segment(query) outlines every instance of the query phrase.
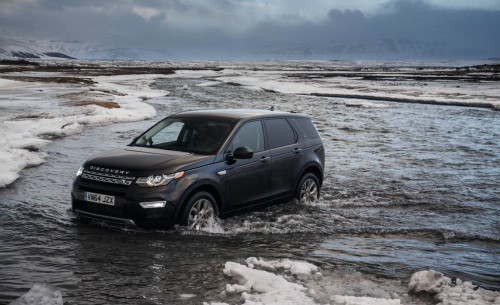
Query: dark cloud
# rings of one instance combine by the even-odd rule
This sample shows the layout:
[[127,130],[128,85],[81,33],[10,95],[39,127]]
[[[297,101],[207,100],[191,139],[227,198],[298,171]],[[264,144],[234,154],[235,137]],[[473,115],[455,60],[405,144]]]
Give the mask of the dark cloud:
[[[375,56],[424,58],[429,57],[483,57],[500,57],[500,42],[496,29],[500,29],[500,11],[470,10],[453,10],[430,6],[422,1],[399,1],[389,2],[378,15],[366,16],[359,10],[346,10],[342,11],[334,8],[329,11],[327,21],[317,25],[303,24],[299,26],[283,28],[275,25],[273,35],[281,41],[281,50],[286,50],[286,44],[290,48],[300,51],[297,45],[302,43],[301,49],[309,49],[309,53],[316,54],[342,54],[347,58],[349,54],[362,57],[376,52]],[[252,35],[256,38],[269,35],[271,26],[260,29]],[[274,48],[280,48],[277,44]]]
[[350,23],[364,22],[365,18],[363,14],[360,10],[348,10],[342,11],[338,9],[333,9],[329,11],[328,16],[331,21],[335,23],[343,24]]
[[[375,14],[366,15],[360,10],[340,10],[334,7],[324,13],[326,18],[321,22],[300,21],[296,18],[278,19],[257,17],[242,10],[242,5],[255,3],[251,1],[209,0],[198,6],[193,2],[178,0],[165,1],[157,0],[85,0],[40,0],[22,6],[11,0],[5,0],[0,5],[0,28],[28,34],[35,37],[74,40],[96,43],[103,43],[119,47],[166,50],[173,54],[190,54],[195,57],[251,56],[255,54],[266,54],[270,57],[279,54],[332,57],[342,54],[362,57],[375,53],[380,56],[389,51],[404,52],[409,56],[422,57],[500,57],[500,42],[497,32],[500,27],[500,11],[447,9],[429,5],[423,1],[401,0],[389,1]],[[141,8],[152,10],[150,15],[139,14]]]

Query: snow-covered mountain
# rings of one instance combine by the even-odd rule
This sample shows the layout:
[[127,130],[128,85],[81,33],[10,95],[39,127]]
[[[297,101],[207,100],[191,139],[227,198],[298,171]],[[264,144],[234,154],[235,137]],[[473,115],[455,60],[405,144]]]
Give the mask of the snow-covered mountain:
[[17,38],[5,36],[0,36],[0,59],[48,59],[52,58],[71,59],[98,59],[121,60],[158,60],[170,58],[169,53],[163,50],[143,49],[133,49],[117,47],[111,44],[97,43],[89,43],[78,41],[64,41],[35,39]]
[[237,47],[231,48],[222,46],[209,49],[203,48],[177,49],[161,50],[144,47],[125,48],[116,46],[111,43],[89,43],[78,41],[63,41],[17,38],[0,36],[0,59],[45,58],[125,60],[163,60],[220,59],[322,59],[330,60],[359,59],[387,59],[391,60],[404,59],[448,59],[487,58],[493,56],[482,49],[463,46],[453,46],[445,43],[413,40],[395,40],[391,39],[353,42],[327,42],[308,45],[302,44],[282,46],[275,45],[253,49]]
[[29,39],[22,39],[7,37],[0,37],[0,59],[53,59],[57,58],[62,59],[70,59],[75,58],[70,55],[61,51],[62,50],[55,49],[43,44],[42,41]]

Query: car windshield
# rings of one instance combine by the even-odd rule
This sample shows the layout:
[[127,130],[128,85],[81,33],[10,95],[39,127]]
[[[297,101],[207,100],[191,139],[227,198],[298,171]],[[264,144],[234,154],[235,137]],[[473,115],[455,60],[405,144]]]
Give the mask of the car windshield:
[[167,118],[154,126],[138,138],[132,145],[135,146],[145,146],[170,150],[183,151],[201,154],[215,154],[220,148],[232,128],[230,124],[226,122],[214,121],[200,119],[174,118]]

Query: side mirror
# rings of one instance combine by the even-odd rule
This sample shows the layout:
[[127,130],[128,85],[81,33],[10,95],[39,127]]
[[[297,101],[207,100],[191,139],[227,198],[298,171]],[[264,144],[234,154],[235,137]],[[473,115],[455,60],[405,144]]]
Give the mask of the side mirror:
[[237,159],[248,159],[252,158],[254,153],[253,150],[248,147],[238,147],[234,152],[230,153],[227,154],[225,159],[229,164],[233,164],[235,163]]
[[238,147],[233,153],[233,157],[236,159],[250,159],[252,158],[254,153],[252,149],[248,147]]

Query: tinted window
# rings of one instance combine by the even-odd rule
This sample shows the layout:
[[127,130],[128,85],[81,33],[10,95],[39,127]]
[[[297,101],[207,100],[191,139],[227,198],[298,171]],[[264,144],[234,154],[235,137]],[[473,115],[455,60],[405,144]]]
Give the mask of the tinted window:
[[270,119],[266,121],[266,125],[269,138],[270,145],[270,149],[290,145],[296,142],[295,134],[292,128],[286,119]]
[[237,133],[233,140],[233,149],[236,149],[240,147],[247,147],[251,148],[255,152],[259,152],[264,150],[264,136],[263,129],[261,121],[253,121],[243,125],[241,129]]
[[299,136],[303,138],[309,138],[311,139],[320,137],[316,129],[309,118],[297,118],[292,120],[298,128]]
[[137,146],[145,146],[171,150],[188,151],[193,153],[208,154],[216,153],[230,132],[231,130],[231,125],[224,122],[201,120],[202,119],[179,118],[169,118],[160,122],[142,135],[134,144]]
[[177,141],[179,135],[181,131],[184,126],[184,122],[173,122],[172,124],[168,125],[152,136],[150,140],[151,142],[156,144],[161,143],[165,143]]

